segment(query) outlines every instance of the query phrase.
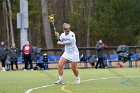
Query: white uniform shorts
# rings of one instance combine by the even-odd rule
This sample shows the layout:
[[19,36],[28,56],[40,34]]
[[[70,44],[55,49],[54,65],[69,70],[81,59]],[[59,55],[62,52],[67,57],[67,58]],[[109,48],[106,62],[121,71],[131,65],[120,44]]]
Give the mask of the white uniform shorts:
[[80,61],[79,56],[79,52],[68,53],[64,52],[62,56],[63,57],[70,61],[71,62],[79,62]]

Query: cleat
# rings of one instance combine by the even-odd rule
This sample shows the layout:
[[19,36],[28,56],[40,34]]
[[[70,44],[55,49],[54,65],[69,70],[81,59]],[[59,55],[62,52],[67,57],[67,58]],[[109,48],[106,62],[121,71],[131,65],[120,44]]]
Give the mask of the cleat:
[[4,67],[3,67],[1,71],[6,71]]
[[0,70],[3,71],[7,71],[4,69]]
[[56,84],[64,84],[62,79],[58,79],[55,83]]
[[34,69],[31,69],[31,71],[34,71]]
[[23,71],[27,71],[25,68]]
[[77,78],[75,81],[76,84],[80,84],[80,78]]

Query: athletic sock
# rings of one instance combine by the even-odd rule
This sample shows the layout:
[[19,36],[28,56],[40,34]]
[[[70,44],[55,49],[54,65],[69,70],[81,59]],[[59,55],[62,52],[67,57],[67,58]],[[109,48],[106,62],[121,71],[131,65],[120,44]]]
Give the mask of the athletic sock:
[[76,78],[76,79],[80,79],[79,74]]
[[62,81],[63,77],[64,76],[59,76],[59,80],[60,78]]

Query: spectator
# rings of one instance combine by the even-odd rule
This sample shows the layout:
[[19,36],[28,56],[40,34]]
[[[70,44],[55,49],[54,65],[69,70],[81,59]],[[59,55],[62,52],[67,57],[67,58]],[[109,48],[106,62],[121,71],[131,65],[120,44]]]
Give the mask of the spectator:
[[0,59],[2,63],[2,70],[0,71],[6,71],[5,68],[5,61],[6,61],[9,50],[7,46],[5,46],[5,42],[3,41],[2,40],[0,47]]
[[40,48],[34,47],[33,50],[33,58],[35,62],[41,61],[37,59],[41,56],[41,54],[42,48]]
[[25,63],[25,66],[24,70],[25,72],[28,68],[28,64],[30,64],[30,69],[33,70],[33,66],[32,62],[34,57],[34,52],[32,47],[29,42],[30,41],[26,41],[25,46],[24,44],[23,49],[22,56]]
[[15,45],[16,44],[13,44],[10,49],[10,54],[9,52],[10,56],[9,54],[10,58],[11,64],[11,70],[13,70],[13,64],[15,64],[17,70],[18,68],[17,60],[18,56],[18,50]]
[[105,68],[105,65],[103,61],[104,59],[104,48],[107,48],[107,46],[105,46],[103,42],[101,41],[103,40],[99,40],[96,45],[96,49],[97,49],[96,53],[98,60],[95,67],[97,69],[99,64],[100,66],[99,67],[101,68]]

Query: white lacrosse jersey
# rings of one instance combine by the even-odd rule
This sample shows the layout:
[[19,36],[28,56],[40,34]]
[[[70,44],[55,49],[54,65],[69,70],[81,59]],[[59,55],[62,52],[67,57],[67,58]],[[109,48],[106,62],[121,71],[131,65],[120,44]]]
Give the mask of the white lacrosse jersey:
[[62,56],[63,57],[67,59],[72,62],[76,62],[79,61],[79,52],[77,47],[76,44],[75,34],[71,31],[70,31],[68,35],[65,35],[65,33],[62,33],[60,36],[60,41],[64,43],[65,47],[64,52]]

